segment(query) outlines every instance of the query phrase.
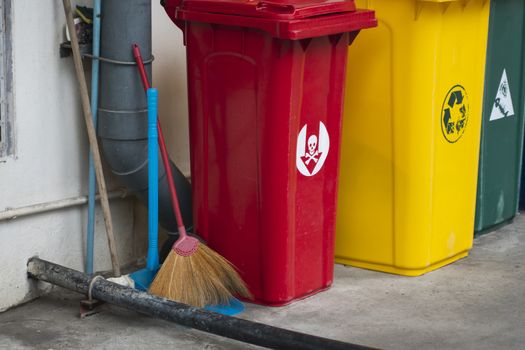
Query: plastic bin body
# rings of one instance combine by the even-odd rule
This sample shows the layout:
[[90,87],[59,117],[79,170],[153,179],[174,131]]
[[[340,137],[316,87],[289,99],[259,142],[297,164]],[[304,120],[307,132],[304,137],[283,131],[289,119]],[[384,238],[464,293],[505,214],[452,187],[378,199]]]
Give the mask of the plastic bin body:
[[481,115],[489,8],[489,2],[482,0],[461,1],[357,0],[358,7],[375,8],[379,27],[360,34],[349,51],[344,121],[336,244],[336,262],[364,268],[416,277],[466,256],[472,247],[481,120]]
[[342,25],[347,26],[355,21],[355,30],[327,35],[310,32],[315,25],[298,21],[294,23],[280,22],[286,30],[268,31],[253,28],[249,25],[273,20],[253,18],[238,27],[231,24],[247,19],[240,16],[207,15],[205,22],[189,10],[178,14],[184,19],[185,44],[187,48],[190,139],[195,232],[217,251],[237,267],[253,295],[256,303],[279,306],[328,288],[333,280],[334,239],[340,139],[348,46],[359,29],[376,25],[372,11],[361,12],[342,18]]
[[518,212],[522,158],[524,125],[524,108],[523,104],[525,63],[524,59],[525,3],[521,0],[492,0],[490,15],[483,117],[475,229],[476,233],[488,232],[512,220]]

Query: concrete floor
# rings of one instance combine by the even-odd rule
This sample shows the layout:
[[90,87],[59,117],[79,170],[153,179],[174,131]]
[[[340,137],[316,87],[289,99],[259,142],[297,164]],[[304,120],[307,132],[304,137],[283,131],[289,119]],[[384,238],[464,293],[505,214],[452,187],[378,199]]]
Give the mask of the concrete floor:
[[[474,249],[468,258],[419,278],[408,278],[341,266],[335,267],[336,277],[334,286],[328,291],[283,308],[266,308],[249,304],[242,317],[270,324],[341,340],[386,349],[525,349],[525,216],[521,215],[513,224],[495,232],[476,239]],[[168,349],[235,349],[256,348],[244,344],[181,327],[177,325],[143,316],[111,305],[106,311],[83,320],[77,318],[80,295],[55,289],[51,294],[0,315],[0,349]]]

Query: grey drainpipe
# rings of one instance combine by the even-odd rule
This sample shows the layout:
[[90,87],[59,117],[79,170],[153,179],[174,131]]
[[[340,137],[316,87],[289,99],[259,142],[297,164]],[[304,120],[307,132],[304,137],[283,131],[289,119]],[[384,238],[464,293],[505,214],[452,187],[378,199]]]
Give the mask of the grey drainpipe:
[[[147,103],[136,65],[123,65],[101,61],[100,70],[100,93],[98,127],[98,135],[101,141],[101,147],[105,160],[122,185],[127,186],[131,191],[136,192],[142,203],[147,204]],[[140,47],[145,62],[151,55],[151,0],[104,0],[102,3],[101,56],[109,59],[133,63],[132,44],[137,43]],[[160,161],[159,172],[159,221],[166,230],[176,233],[177,227],[172,211],[164,167]],[[183,217],[187,228],[192,226],[191,185],[180,170],[171,162]],[[151,82],[151,63],[145,65]]]

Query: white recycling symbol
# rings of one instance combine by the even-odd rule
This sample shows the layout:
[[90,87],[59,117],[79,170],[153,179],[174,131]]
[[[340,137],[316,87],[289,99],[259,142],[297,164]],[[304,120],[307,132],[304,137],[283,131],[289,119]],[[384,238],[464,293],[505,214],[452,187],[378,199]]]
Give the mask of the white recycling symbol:
[[492,121],[497,120],[515,115],[512,99],[510,88],[507,75],[505,68],[499,85],[497,93],[489,120]]

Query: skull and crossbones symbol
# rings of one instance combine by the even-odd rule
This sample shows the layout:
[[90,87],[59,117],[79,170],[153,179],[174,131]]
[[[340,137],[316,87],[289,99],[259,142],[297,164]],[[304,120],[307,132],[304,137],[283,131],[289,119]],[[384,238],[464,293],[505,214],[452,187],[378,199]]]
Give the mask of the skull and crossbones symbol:
[[319,122],[319,126],[317,129],[313,121],[310,126],[305,124],[301,129],[297,137],[297,146],[295,150],[296,156],[296,168],[303,176],[313,176],[321,170],[328,155],[330,144],[330,139],[326,127],[323,122]]
[[316,135],[311,135],[308,139],[308,144],[307,142],[308,148],[308,152],[304,154],[306,158],[305,163],[307,166],[313,160],[316,165],[319,160],[319,151],[317,147],[318,140]]

